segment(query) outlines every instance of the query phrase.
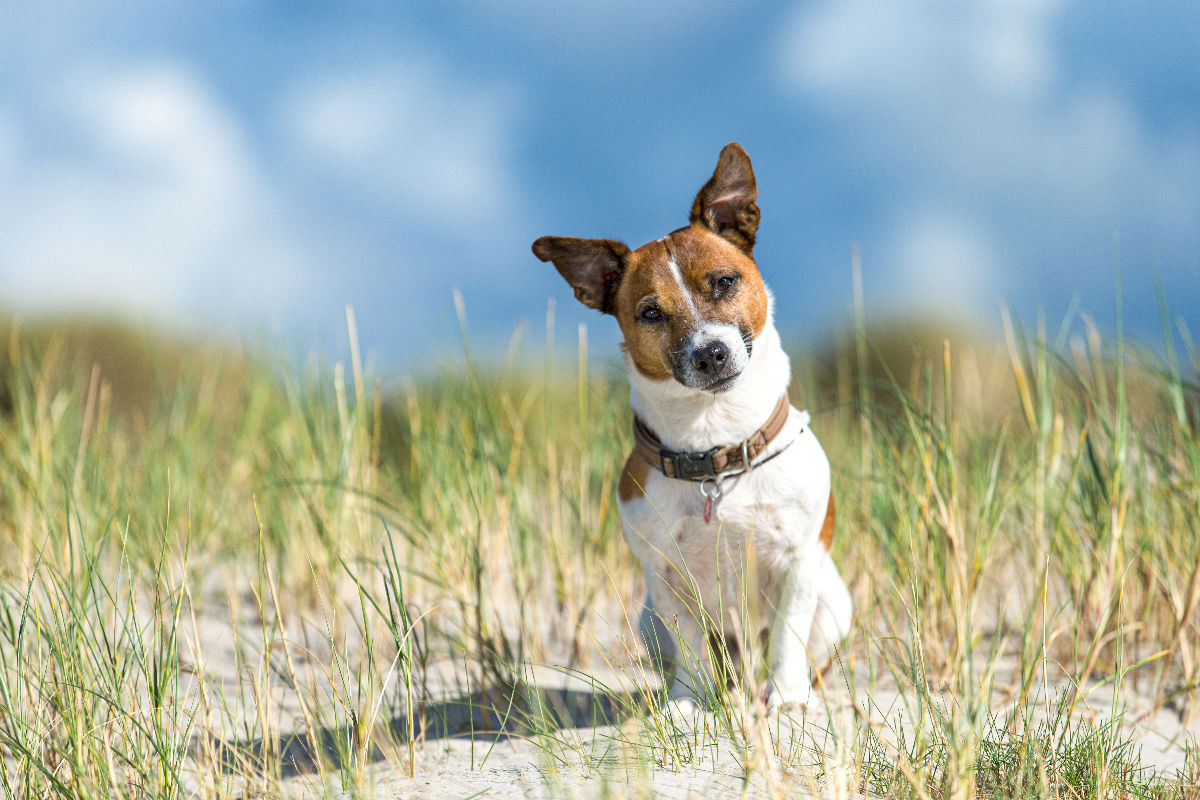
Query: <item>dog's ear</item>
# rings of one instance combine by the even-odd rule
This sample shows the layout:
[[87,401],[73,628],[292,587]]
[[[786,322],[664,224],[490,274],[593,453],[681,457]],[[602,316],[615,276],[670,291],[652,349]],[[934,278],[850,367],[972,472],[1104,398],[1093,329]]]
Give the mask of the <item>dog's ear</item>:
[[748,254],[752,252],[760,219],[760,210],[756,204],[757,190],[751,162],[745,151],[737,142],[726,144],[721,152],[713,176],[698,193],[692,206],[690,222],[704,226],[736,245]]
[[590,239],[545,236],[538,239],[532,245],[533,253],[542,261],[553,261],[558,271],[574,289],[575,296],[583,304],[606,313],[614,313],[612,306],[614,297],[624,271],[630,250],[621,242],[605,239]]

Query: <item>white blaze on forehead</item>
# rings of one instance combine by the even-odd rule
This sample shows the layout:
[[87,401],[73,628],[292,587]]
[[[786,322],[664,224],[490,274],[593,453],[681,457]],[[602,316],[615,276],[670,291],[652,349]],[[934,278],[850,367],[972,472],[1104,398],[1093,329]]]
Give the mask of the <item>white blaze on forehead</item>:
[[693,317],[697,317],[698,313],[690,291],[684,281],[682,274],[672,256],[668,254],[667,260],[671,272],[680,289],[683,296]]

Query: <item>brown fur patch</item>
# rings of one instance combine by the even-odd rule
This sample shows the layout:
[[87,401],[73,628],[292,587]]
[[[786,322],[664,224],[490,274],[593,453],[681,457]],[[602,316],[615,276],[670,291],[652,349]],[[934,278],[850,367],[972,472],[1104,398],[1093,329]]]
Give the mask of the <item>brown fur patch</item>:
[[[668,380],[673,374],[669,353],[682,345],[681,325],[691,325],[691,318],[688,304],[670,270],[666,246],[660,241],[654,241],[640,247],[630,255],[625,275],[618,290],[614,304],[615,314],[624,336],[623,346],[640,373],[651,380]],[[639,317],[649,300],[663,312],[665,319],[654,323],[643,322]]]
[[621,503],[626,503],[635,497],[642,495],[652,466],[635,451],[629,455],[622,472],[618,486],[618,496]]
[[826,516],[821,529],[819,540],[826,551],[830,551],[834,535],[835,519],[835,507],[833,494],[831,490]]
[[686,283],[691,287],[708,287],[710,278],[716,274],[735,273],[740,276],[731,294],[720,300],[714,299],[706,290],[692,295],[704,320],[733,325],[749,331],[755,339],[761,333],[767,322],[767,293],[755,261],[748,255],[725,239],[697,225],[677,232],[669,237],[678,265]]
[[[664,239],[648,243],[630,254],[613,306],[624,337],[624,347],[638,372],[652,380],[667,380],[673,377],[673,364],[693,330],[699,325],[708,322],[731,324],[757,339],[767,323],[767,293],[754,259],[725,239],[697,224],[674,232]],[[736,285],[722,298],[714,298],[711,283],[715,276],[738,275]],[[666,318],[650,324],[639,318],[643,310],[651,301]],[[684,283],[681,287],[670,266],[672,257]]]

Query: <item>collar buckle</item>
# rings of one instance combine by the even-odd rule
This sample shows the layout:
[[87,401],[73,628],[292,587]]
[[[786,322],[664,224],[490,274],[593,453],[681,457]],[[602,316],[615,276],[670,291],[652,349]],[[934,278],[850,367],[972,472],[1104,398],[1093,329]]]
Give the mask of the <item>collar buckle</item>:
[[665,450],[659,450],[660,466],[665,474],[669,474],[665,468],[666,459],[670,459],[674,465],[675,478],[693,480],[708,478],[715,478],[717,474],[714,468],[712,458],[721,449],[715,446],[706,452],[677,452]]

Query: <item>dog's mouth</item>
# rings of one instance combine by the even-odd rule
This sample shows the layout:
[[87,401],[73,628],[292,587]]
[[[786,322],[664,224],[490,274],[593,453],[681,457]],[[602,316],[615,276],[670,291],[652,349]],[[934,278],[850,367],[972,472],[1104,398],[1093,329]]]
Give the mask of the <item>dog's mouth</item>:
[[719,394],[727,391],[733,388],[740,380],[743,373],[740,371],[730,375],[717,378],[707,385],[700,388],[704,391],[715,394]]
[[740,381],[744,373],[744,369],[735,369],[723,370],[714,375],[706,375],[693,370],[687,370],[676,368],[675,373],[675,381],[690,389],[712,394],[721,394],[734,388]]
[[711,394],[719,394],[729,391],[738,385],[744,373],[744,369],[731,369],[711,376],[699,374],[694,371],[677,370],[675,378],[678,383],[690,389]]

